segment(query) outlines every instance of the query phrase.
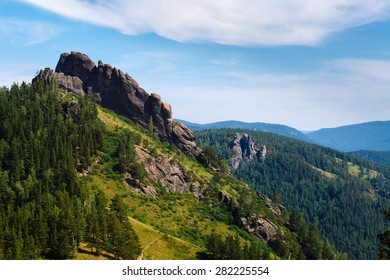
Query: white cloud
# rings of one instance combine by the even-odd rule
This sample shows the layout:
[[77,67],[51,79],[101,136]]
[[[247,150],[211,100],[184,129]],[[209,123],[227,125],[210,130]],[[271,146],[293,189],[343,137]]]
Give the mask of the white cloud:
[[10,18],[0,18],[0,38],[12,44],[17,45],[35,45],[43,42],[56,35],[61,32],[61,29],[57,26],[50,23],[44,22],[30,21],[18,19]]
[[179,41],[205,41],[235,45],[317,45],[330,34],[352,27],[372,22],[390,19],[390,2],[386,0],[334,0],[320,1],[298,0],[226,0],[222,1],[206,0],[167,0],[163,1],[149,0],[116,0],[108,1],[98,0],[94,1],[76,0],[56,0],[20,0],[40,7],[70,18],[116,29],[123,33],[131,35],[153,32],[163,37]]

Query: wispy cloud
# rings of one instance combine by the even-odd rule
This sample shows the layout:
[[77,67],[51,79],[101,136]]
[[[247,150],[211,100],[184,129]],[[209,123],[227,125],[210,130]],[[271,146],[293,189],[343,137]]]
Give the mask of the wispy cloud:
[[383,60],[361,59],[350,59],[341,59],[328,62],[329,67],[332,69],[338,69],[341,71],[346,72],[355,82],[357,77],[359,81],[367,81],[370,83],[375,83],[379,82],[383,83],[388,86],[390,86],[390,75],[389,77],[390,69],[390,60]]
[[195,0],[180,1],[176,0],[157,1],[153,0],[122,0],[102,1],[68,0],[65,5],[63,0],[19,0],[43,8],[66,17],[116,29],[123,33],[133,35],[143,33],[153,32],[163,37],[179,41],[204,41],[235,45],[316,45],[329,35],[345,29],[373,22],[386,20],[390,19],[390,2],[386,0],[374,0],[370,1],[354,0],[338,0],[318,1],[296,0],[260,0],[256,1],[248,0],[203,1]]
[[304,74],[297,74],[293,73],[289,74],[280,74],[266,73],[244,72],[237,71],[235,72],[227,72],[223,73],[226,77],[238,79],[242,81],[260,86],[271,85],[281,85],[285,86],[292,83],[302,82],[310,80],[311,76]]
[[359,59],[355,58],[346,58],[344,59],[336,59],[319,62],[316,70],[309,71],[298,73],[275,73],[264,71],[247,71],[243,70],[237,71],[221,71],[220,74],[230,78],[236,79],[245,82],[261,87],[263,85],[272,85],[284,87],[287,85],[294,85],[301,84],[319,86],[341,85],[351,87],[369,86],[372,88],[377,87],[388,88],[390,92],[390,78],[388,73],[390,73],[390,60]]
[[211,63],[219,66],[223,66],[228,67],[235,66],[239,64],[239,60],[234,58],[228,58],[226,59],[216,59],[211,61]]
[[3,40],[15,45],[35,45],[43,42],[54,36],[58,35],[61,31],[59,27],[52,23],[35,21],[30,21],[18,19],[10,18],[0,18],[0,40],[2,37]]

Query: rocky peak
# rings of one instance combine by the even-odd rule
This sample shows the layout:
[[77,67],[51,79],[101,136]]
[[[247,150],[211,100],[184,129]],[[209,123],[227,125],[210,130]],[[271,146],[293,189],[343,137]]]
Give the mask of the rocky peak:
[[230,146],[233,152],[232,156],[228,162],[229,166],[234,169],[237,169],[241,161],[249,161],[249,160],[265,158],[267,153],[267,149],[265,145],[264,145],[259,148],[253,140],[249,134],[245,133],[237,133]]
[[193,133],[182,123],[174,122],[172,118],[172,107],[167,103],[163,102],[160,96],[156,93],[148,94],[144,89],[140,87],[136,81],[127,74],[109,64],[105,64],[100,60],[97,66],[88,56],[79,52],[62,53],[54,71],[48,67],[40,72],[32,81],[41,80],[46,84],[56,82],[61,89],[67,92],[73,92],[82,96],[87,94],[103,106],[129,118],[143,127],[147,129],[151,119],[153,121],[154,129],[163,141],[167,141],[176,145],[184,152],[194,156],[199,160],[204,161],[203,153],[200,148],[196,146]]
[[65,75],[77,77],[84,81],[88,78],[91,72],[96,66],[94,62],[89,59],[89,57],[84,54],[77,52],[69,53],[64,53],[61,55],[55,70],[56,73],[60,72],[65,74]]

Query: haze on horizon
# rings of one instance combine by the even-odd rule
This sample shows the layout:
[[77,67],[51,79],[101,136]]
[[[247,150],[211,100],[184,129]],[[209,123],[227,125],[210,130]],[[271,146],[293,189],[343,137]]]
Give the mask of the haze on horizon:
[[136,1],[27,0],[10,1],[6,0],[0,3],[0,68],[1,85],[9,86],[14,82],[31,81],[37,70],[47,67],[54,68],[61,52],[80,51],[90,56],[96,63],[100,59],[127,72],[149,93],[156,92],[173,107],[174,118],[200,123],[207,123],[232,119],[247,122],[261,122],[285,124],[301,130],[312,130],[378,120],[390,120],[390,3],[385,0],[375,0],[368,2],[356,0],[336,0],[316,2],[304,0],[250,1],[227,0],[222,2],[210,1]]

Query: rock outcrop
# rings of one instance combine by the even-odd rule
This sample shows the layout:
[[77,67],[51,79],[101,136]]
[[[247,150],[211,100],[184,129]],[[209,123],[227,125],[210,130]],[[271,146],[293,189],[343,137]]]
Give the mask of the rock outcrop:
[[123,182],[129,186],[131,186],[137,189],[144,194],[153,198],[156,198],[157,194],[157,192],[154,186],[146,184],[142,182],[140,182],[132,177],[131,173],[127,172],[125,172],[125,181]]
[[247,232],[260,238],[266,242],[268,242],[274,240],[276,236],[278,229],[276,225],[269,221],[263,218],[259,217],[257,217],[255,213],[251,216],[246,218],[241,218],[241,222],[243,227]]
[[55,70],[48,68],[40,71],[33,81],[40,80],[47,84],[56,82],[60,88],[66,92],[72,92],[82,96],[88,95],[103,106],[129,118],[144,128],[148,128],[151,119],[153,121],[154,129],[162,140],[172,143],[179,147],[183,152],[196,157],[199,161],[204,161],[204,157],[201,149],[196,146],[193,133],[187,127],[181,123],[172,121],[172,109],[170,105],[162,101],[160,95],[154,93],[149,94],[142,88],[138,84],[134,79],[120,70],[108,64],[104,64],[100,61],[96,64],[86,55],[79,52],[62,53]]
[[265,158],[267,154],[267,149],[265,145],[261,146],[259,149],[256,144],[250,136],[246,133],[241,134],[237,133],[235,137],[230,146],[233,152],[232,157],[228,161],[229,166],[234,169],[237,169],[241,161],[245,161],[249,160]]
[[201,186],[198,182],[194,182],[189,179],[185,171],[178,162],[171,158],[161,154],[162,155],[152,156],[149,150],[139,147],[135,149],[137,154],[144,166],[149,178],[151,178],[155,180],[168,189],[169,191],[183,193],[190,193],[197,197],[202,196],[202,190]]

